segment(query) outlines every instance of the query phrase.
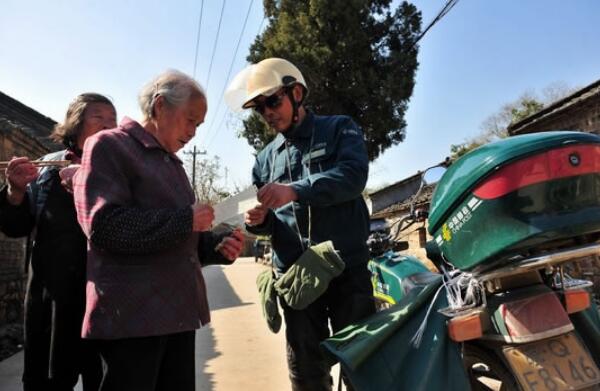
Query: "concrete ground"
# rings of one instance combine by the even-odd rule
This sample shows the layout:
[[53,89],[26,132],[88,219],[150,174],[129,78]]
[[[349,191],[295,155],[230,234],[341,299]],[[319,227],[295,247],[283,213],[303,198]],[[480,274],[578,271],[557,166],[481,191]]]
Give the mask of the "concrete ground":
[[[212,266],[203,269],[207,284],[212,318],[211,324],[197,331],[196,343],[196,390],[201,391],[230,391],[234,390],[257,391],[279,391],[291,389],[287,375],[284,328],[277,334],[271,333],[262,317],[255,281],[257,274],[267,267],[253,262],[254,258],[242,258],[230,267]],[[23,356],[22,351],[0,362],[0,391],[21,391],[21,379]],[[337,371],[334,367],[333,376],[337,378]],[[81,391],[79,383],[76,390]]]

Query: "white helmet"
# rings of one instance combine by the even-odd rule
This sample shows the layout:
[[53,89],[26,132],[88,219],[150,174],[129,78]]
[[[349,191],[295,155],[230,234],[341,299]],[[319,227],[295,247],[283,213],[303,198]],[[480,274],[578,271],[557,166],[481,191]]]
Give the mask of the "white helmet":
[[226,103],[231,110],[235,112],[240,112],[244,109],[250,108],[252,100],[261,95],[268,96],[273,94],[283,87],[292,86],[297,83],[303,86],[306,94],[308,91],[304,78],[299,70],[293,64],[286,60],[279,58],[268,58],[256,64],[250,65],[237,74],[228,87],[224,95]]

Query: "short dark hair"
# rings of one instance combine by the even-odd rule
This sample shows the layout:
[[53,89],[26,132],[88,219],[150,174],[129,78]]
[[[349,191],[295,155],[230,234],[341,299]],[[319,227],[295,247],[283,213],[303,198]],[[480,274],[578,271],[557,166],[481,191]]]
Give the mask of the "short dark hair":
[[84,119],[84,114],[89,105],[93,103],[100,103],[110,105],[114,110],[114,106],[110,99],[100,94],[94,93],[84,93],[77,96],[69,105],[63,122],[56,125],[50,137],[54,141],[62,144],[69,148],[77,147],[77,139],[82,130]]

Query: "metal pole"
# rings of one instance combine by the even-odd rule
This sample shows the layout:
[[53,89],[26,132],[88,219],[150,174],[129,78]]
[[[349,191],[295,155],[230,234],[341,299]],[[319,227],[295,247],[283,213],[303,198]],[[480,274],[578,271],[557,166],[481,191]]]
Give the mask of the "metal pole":
[[193,163],[192,172],[192,183],[195,194],[196,192],[196,156],[197,152],[196,149],[196,145],[194,145],[192,154],[193,156],[193,160],[192,158]]
[[198,195],[196,185],[196,156],[199,155],[205,155],[208,153],[204,150],[201,150],[197,151],[197,148],[195,144],[191,152],[184,151],[183,153],[187,155],[192,155],[192,185],[194,193],[195,194],[197,199],[198,199]]

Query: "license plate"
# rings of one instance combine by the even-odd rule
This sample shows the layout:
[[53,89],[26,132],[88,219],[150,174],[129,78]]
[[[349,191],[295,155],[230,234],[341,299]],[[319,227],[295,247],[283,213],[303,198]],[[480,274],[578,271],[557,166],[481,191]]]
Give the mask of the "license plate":
[[557,337],[524,345],[505,347],[503,351],[506,358],[515,373],[520,384],[524,390],[531,391],[551,390],[555,391],[576,390],[600,383],[600,372],[596,365],[575,334],[570,333]]

